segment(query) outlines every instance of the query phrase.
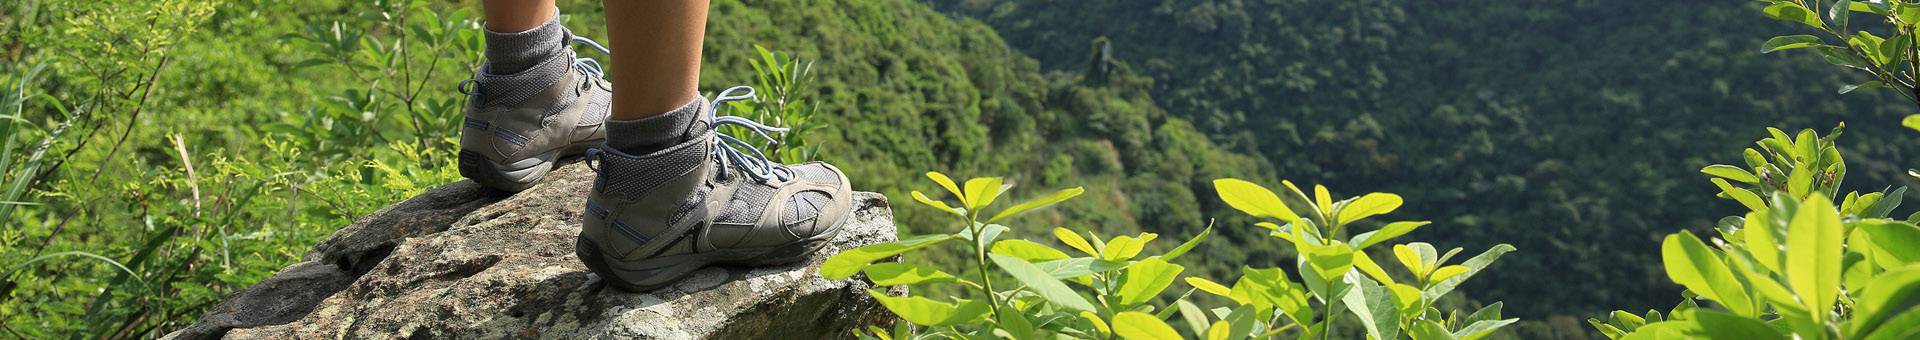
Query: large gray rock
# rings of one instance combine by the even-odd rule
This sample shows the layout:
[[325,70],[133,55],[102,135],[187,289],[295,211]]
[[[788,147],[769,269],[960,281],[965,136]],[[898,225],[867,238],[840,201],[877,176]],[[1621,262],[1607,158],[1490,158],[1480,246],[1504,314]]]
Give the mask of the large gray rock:
[[166,337],[179,339],[228,338],[286,338],[291,339],[428,337],[451,338],[656,338],[660,339],[817,338],[845,337],[853,327],[887,322],[886,310],[864,292],[872,286],[861,278],[827,281],[816,273],[825,257],[851,247],[897,240],[887,200],[879,194],[859,193],[854,214],[837,239],[807,262],[768,268],[720,267],[702,269],[674,286],[638,295],[612,290],[580,263],[573,251],[585,195],[593,178],[591,172],[576,163],[556,169],[545,182],[516,195],[497,194],[467,181],[446,185],[382,210],[336,232],[298,263],[212,307],[198,322]]

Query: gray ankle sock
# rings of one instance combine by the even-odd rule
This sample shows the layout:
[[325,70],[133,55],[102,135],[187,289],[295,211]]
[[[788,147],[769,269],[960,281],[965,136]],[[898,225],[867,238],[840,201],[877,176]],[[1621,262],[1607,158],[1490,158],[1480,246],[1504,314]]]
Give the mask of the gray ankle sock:
[[484,34],[485,45],[484,52],[489,65],[489,71],[496,74],[514,74],[528,69],[550,58],[557,56],[568,38],[568,33],[564,27],[558,23],[557,13],[540,26],[523,32],[503,33],[485,30]]
[[632,120],[607,120],[607,145],[612,148],[631,155],[646,155],[684,142],[702,133],[711,122],[704,120],[707,103],[698,96],[677,108],[658,115]]

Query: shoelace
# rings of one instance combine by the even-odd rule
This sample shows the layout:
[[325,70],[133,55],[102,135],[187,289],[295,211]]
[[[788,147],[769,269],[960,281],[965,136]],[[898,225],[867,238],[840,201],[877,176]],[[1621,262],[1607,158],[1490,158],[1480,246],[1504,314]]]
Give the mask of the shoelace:
[[[584,74],[590,74],[597,78],[605,79],[602,65],[595,59],[587,57],[577,57],[574,61],[572,66],[578,71]],[[611,55],[610,49],[597,42],[585,37],[569,34],[569,41],[575,44],[587,46],[607,56]],[[478,94],[478,79],[469,78],[461,81],[457,86],[457,90],[463,94],[472,95]],[[582,87],[590,85],[592,79],[582,79]]]
[[[731,169],[738,168],[748,177],[763,183],[775,179],[783,181],[791,180],[794,176],[793,171],[785,165],[769,160],[763,151],[748,142],[726,134],[722,133],[716,135],[710,155],[721,163],[719,177],[724,180],[733,176]],[[779,142],[768,133],[773,132],[786,132],[790,129],[769,126],[738,116],[717,116],[721,104],[754,98],[754,89],[749,86],[734,86],[716,94],[709,104],[708,117],[712,123],[711,129],[717,130],[723,125],[738,126],[766,140],[776,146]],[[597,148],[589,148],[584,155],[587,166],[597,172],[601,171],[598,165],[605,152]]]
[[[792,180],[794,174],[791,169],[777,162],[770,161],[762,151],[750,143],[726,134],[716,134],[717,147],[712,148],[714,156],[721,161],[721,175],[723,179],[731,175],[728,170],[730,164],[736,164],[749,177],[761,182],[776,178],[782,181]],[[768,132],[787,132],[788,129],[769,126],[738,116],[717,116],[717,112],[724,103],[754,98],[754,89],[749,86],[735,86],[718,93],[712,101],[708,112],[713,124],[712,128],[717,130],[723,125],[731,125],[740,127],[768,141],[770,145],[778,145],[778,140],[772,137]],[[745,94],[732,94],[742,90]]]

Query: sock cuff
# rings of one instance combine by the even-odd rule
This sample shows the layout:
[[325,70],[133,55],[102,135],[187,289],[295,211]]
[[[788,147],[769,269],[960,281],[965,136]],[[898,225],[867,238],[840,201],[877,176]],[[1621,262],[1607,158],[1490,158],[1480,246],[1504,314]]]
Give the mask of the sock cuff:
[[522,32],[497,32],[483,28],[483,34],[486,45],[485,52],[490,68],[499,74],[510,74],[519,73],[561,53],[570,34],[559,22],[559,16],[556,9],[556,14],[550,17],[541,25]]
[[686,103],[676,108],[657,115],[631,120],[607,120],[608,137],[607,142],[610,147],[630,153],[643,154],[650,150],[656,150],[683,142],[706,129],[703,125],[709,104],[696,95]]

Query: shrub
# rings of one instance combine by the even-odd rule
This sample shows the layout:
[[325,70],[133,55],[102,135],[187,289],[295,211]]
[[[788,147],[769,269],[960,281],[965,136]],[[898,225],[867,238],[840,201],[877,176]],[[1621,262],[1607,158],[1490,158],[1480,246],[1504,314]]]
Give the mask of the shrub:
[[[1162,254],[1142,255],[1147,244],[1159,236],[1151,233],[1103,238],[1090,232],[1055,227],[1052,236],[1077,254],[1007,234],[1014,229],[995,222],[1081,195],[1082,188],[1070,188],[987,215],[982,213],[1011,187],[998,178],[973,178],[960,185],[938,172],[927,176],[959,200],[957,207],[914,190],[914,200],[958,218],[960,229],[954,233],[914,236],[901,241],[865,246],[836,254],[821,267],[823,277],[839,280],[863,273],[878,286],[958,285],[969,295],[947,299],[912,294],[897,298],[877,289],[868,293],[905,321],[890,331],[871,326],[861,335],[885,339],[938,337],[1091,338],[1167,339],[1183,337],[1168,321],[1177,313],[1195,338],[1224,339],[1292,335],[1301,338],[1329,338],[1340,315],[1352,313],[1372,339],[1398,339],[1402,334],[1415,339],[1480,339],[1518,319],[1501,319],[1499,302],[1464,316],[1440,311],[1434,303],[1513,248],[1503,243],[1459,264],[1445,264],[1462,249],[1440,253],[1431,244],[1416,242],[1391,246],[1402,278],[1398,280],[1363,251],[1370,246],[1384,244],[1430,223],[1423,221],[1396,222],[1347,238],[1347,228],[1365,219],[1394,211],[1402,204],[1397,194],[1373,193],[1335,203],[1326,187],[1316,186],[1316,196],[1309,198],[1287,181],[1292,194],[1285,199],[1258,185],[1239,179],[1220,179],[1214,184],[1227,204],[1251,215],[1280,221],[1257,223],[1298,250],[1297,270],[1304,283],[1295,282],[1282,268],[1245,268],[1231,287],[1200,277],[1184,278],[1190,289],[1166,303],[1154,304],[1185,268],[1171,262],[1198,246],[1213,231],[1211,227]],[[938,268],[903,262],[873,262],[942,244],[964,245],[970,250],[973,275],[955,275]],[[1205,309],[1190,299],[1197,290],[1235,302],[1230,306]]]
[[[1824,137],[1806,129],[1791,137],[1779,129],[1768,129],[1772,136],[1745,150],[1746,167],[1712,165],[1702,169],[1723,192],[1721,196],[1735,201],[1751,210],[1742,216],[1723,217],[1716,226],[1719,237],[1703,240],[1687,230],[1668,235],[1662,244],[1662,257],[1668,277],[1688,290],[1682,303],[1664,314],[1653,310],[1640,315],[1615,310],[1607,322],[1589,318],[1589,323],[1610,338],[1691,337],[1754,339],[1909,339],[1920,335],[1920,259],[1920,213],[1902,220],[1887,217],[1900,204],[1905,188],[1862,194],[1855,192],[1837,195],[1847,169],[1833,140],[1840,134],[1838,128]],[[1828,197],[1842,197],[1837,203]]]

